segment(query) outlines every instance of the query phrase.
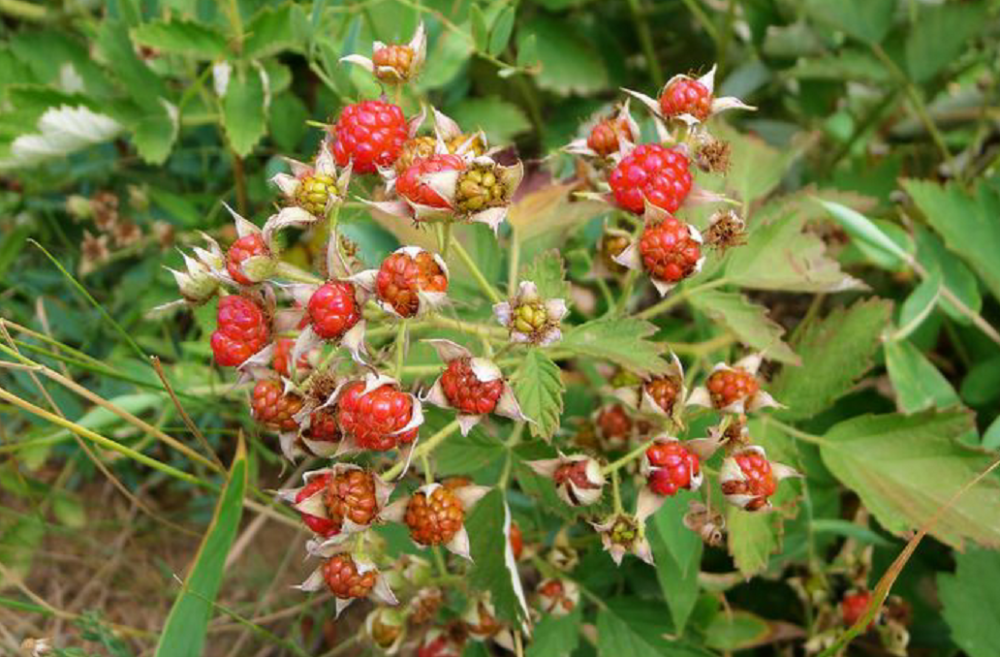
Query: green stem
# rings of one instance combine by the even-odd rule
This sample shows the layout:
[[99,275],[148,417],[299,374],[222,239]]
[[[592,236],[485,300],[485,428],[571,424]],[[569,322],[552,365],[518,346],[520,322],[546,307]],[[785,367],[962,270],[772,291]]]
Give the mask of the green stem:
[[654,441],[649,440],[615,461],[601,468],[601,473],[605,476],[609,474],[615,473],[630,462],[642,456],[649,447],[653,445]]
[[405,354],[408,340],[407,337],[407,319],[401,319],[398,323],[395,345],[395,361],[394,376],[397,380],[401,379],[405,357]]
[[506,444],[507,452],[505,464],[498,483],[498,487],[502,490],[506,489],[508,484],[512,469],[514,458],[513,453],[513,449],[521,442],[526,423],[519,420],[516,424]]
[[275,269],[275,276],[295,282],[313,285],[321,285],[324,281],[320,278],[287,262],[279,261]]
[[484,338],[501,339],[506,339],[507,335],[507,330],[503,327],[467,322],[461,320],[453,319],[436,314],[431,314],[423,321],[427,324],[434,327],[455,330]]
[[[416,458],[420,458],[436,449],[446,438],[459,429],[459,424],[458,420],[454,420],[440,430],[415,448],[412,457]],[[402,472],[405,462],[400,461],[380,476],[385,481],[389,481],[395,478]]]
[[613,502],[615,515],[619,515],[623,514],[623,507],[621,497],[618,470],[611,471],[612,480]]
[[823,445],[827,442],[823,437],[805,432],[778,420],[770,415],[763,415],[762,420],[766,423],[770,423],[785,433],[797,439],[816,445]]
[[520,242],[517,228],[511,225],[511,251],[508,274],[508,296],[513,298],[517,291],[519,269],[520,249]]
[[690,288],[684,288],[679,292],[668,297],[636,314],[635,317],[641,319],[649,319],[658,315],[664,313],[678,305],[696,293],[720,287],[730,282],[724,277]]
[[626,276],[622,291],[615,308],[614,314],[620,315],[627,311],[629,301],[633,293],[636,282],[638,279],[639,272],[631,269]]
[[453,235],[449,241],[455,253],[463,263],[480,288],[494,304],[502,303],[503,299],[494,287],[487,280],[474,261],[461,244]]

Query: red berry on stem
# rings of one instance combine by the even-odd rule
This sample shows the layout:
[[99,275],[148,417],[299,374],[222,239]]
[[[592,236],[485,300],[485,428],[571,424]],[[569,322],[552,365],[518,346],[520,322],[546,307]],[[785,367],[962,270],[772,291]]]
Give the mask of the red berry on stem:
[[602,437],[609,440],[618,441],[627,440],[630,436],[634,424],[623,406],[619,404],[615,404],[604,409],[599,413],[596,419],[597,427]]
[[389,167],[399,157],[403,144],[408,138],[408,128],[402,109],[396,105],[378,100],[368,100],[355,104],[346,106],[342,111],[333,130],[334,138],[331,149],[338,166],[344,167],[353,162],[353,172],[361,174],[377,173],[378,167]]
[[326,507],[331,521],[340,527],[346,518],[357,525],[365,526],[370,524],[378,511],[375,482],[370,472],[352,469],[332,477],[329,481],[325,496]]
[[759,383],[754,375],[741,369],[720,369],[709,376],[706,385],[715,408],[722,409],[740,400],[751,401],[759,389]]
[[735,460],[744,478],[739,480],[722,481],[721,487],[724,494],[728,496],[737,495],[753,498],[743,506],[746,510],[753,511],[760,509],[767,505],[769,497],[773,495],[777,488],[777,481],[773,473],[771,464],[766,457],[754,450],[748,450],[729,457]]
[[646,450],[646,457],[651,468],[648,483],[652,491],[660,495],[669,496],[676,494],[678,490],[690,488],[693,480],[699,474],[700,468],[698,456],[688,451],[680,441],[657,442]]
[[338,340],[361,319],[361,311],[356,299],[354,285],[346,281],[330,281],[319,287],[310,297],[307,308],[310,321],[316,334],[322,338],[329,340]]
[[645,228],[639,243],[639,249],[644,268],[654,278],[672,283],[682,280],[693,273],[701,256],[700,245],[691,235],[689,228],[685,223],[671,217],[657,224]]
[[469,356],[450,361],[441,378],[441,385],[449,404],[460,412],[465,414],[476,415],[488,414],[494,410],[503,392],[504,383],[501,379],[485,382],[478,379],[474,371]]
[[[872,592],[866,589],[850,593],[845,595],[841,603],[841,611],[844,624],[848,626],[852,626],[860,620],[864,615],[868,606],[872,599]],[[874,622],[874,621],[868,625],[869,630]]]
[[263,380],[256,383],[253,391],[251,404],[254,418],[260,423],[269,428],[280,431],[294,431],[298,425],[293,416],[301,410],[303,402],[300,396],[291,393],[285,394],[282,382],[275,380]]
[[269,327],[264,311],[252,301],[239,295],[230,295],[220,299],[217,311],[217,328],[211,337],[211,346],[218,365],[235,367],[240,365],[267,345],[269,338]]
[[348,385],[344,390],[338,402],[338,422],[343,432],[353,438],[359,447],[379,451],[385,451],[395,448],[398,444],[412,442],[418,433],[417,427],[400,434],[396,433],[409,423],[413,414],[412,398],[398,389],[395,385],[385,384],[363,395],[365,384],[359,381]]
[[252,233],[235,241],[230,247],[226,256],[226,266],[229,274],[239,284],[248,286],[256,284],[243,271],[243,263],[250,258],[257,256],[270,257],[271,253],[260,233]]
[[392,306],[397,313],[404,317],[410,317],[416,314],[419,308],[419,299],[418,292],[446,292],[448,284],[448,278],[433,256],[424,250],[414,257],[406,253],[393,253],[383,261],[376,278],[376,293],[382,301]]
[[441,545],[451,540],[463,526],[464,518],[464,510],[458,497],[449,489],[442,486],[436,488],[429,494],[419,491],[411,497],[406,509],[404,521],[410,530],[411,537],[416,543],[426,546]]
[[[340,524],[330,519],[300,512],[301,519],[311,531],[325,538],[330,537],[339,533]],[[300,503],[316,494],[321,493],[327,486],[333,475],[325,474],[313,478],[299,491],[294,500],[296,504]]]
[[704,121],[708,119],[711,113],[713,94],[705,85],[695,79],[687,78],[678,78],[667,86],[659,98],[659,102],[662,114],[667,117],[675,117],[685,114],[693,116],[700,121]]
[[644,199],[668,212],[675,213],[691,190],[692,180],[689,159],[677,149],[669,149],[657,144],[644,144],[637,147],[616,166],[609,176],[609,181],[616,203],[622,208],[637,214],[644,213]]
[[464,170],[465,162],[461,156],[453,154],[439,154],[416,160],[399,178],[396,182],[396,189],[397,193],[416,204],[437,208],[450,208],[448,201],[439,194],[428,184],[422,181],[423,177],[429,174],[452,170]]
[[323,566],[323,577],[332,594],[337,598],[346,599],[360,598],[366,596],[374,586],[377,575],[376,571],[370,570],[362,574],[358,572],[357,566],[351,556],[347,554],[337,554],[328,560]]

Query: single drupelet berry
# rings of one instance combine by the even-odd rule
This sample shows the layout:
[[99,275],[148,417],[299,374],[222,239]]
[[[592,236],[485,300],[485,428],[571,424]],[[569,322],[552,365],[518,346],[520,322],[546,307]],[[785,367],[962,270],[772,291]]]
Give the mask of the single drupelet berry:
[[734,495],[747,496],[753,498],[743,506],[747,511],[754,511],[762,508],[768,504],[768,498],[775,493],[777,486],[777,481],[772,470],[771,463],[761,454],[755,451],[744,451],[733,456],[740,470],[744,476],[744,480],[736,480],[722,481],[721,486],[722,492],[728,496]]
[[253,285],[257,282],[249,278],[243,271],[244,262],[254,256],[271,257],[271,253],[266,244],[261,233],[251,233],[235,241],[229,248],[226,255],[226,267],[229,274],[237,283],[247,286]]
[[620,441],[627,440],[630,436],[633,426],[632,420],[623,406],[619,404],[616,404],[605,408],[599,413],[596,419],[596,424],[601,436],[606,439],[614,441]]
[[601,260],[609,272],[621,274],[629,269],[613,259],[618,256],[626,250],[630,244],[628,235],[613,233],[605,233],[601,238],[598,248]]
[[654,378],[644,383],[644,390],[654,401],[661,410],[668,414],[672,413],[675,406],[681,393],[682,387],[682,383],[678,377],[664,376]]
[[646,227],[639,242],[639,249],[644,268],[653,278],[672,283],[682,280],[696,271],[701,254],[700,245],[692,236],[688,225],[671,217],[657,224]]
[[419,490],[409,499],[405,514],[405,523],[410,531],[411,538],[420,545],[427,546],[442,545],[451,540],[462,528],[464,520],[464,512],[461,502],[454,492],[442,486],[434,489],[429,495]]
[[374,569],[360,574],[353,559],[349,554],[337,554],[332,557],[324,564],[322,574],[329,589],[334,596],[341,599],[351,599],[365,597],[375,585],[377,574]]
[[342,111],[333,130],[334,138],[331,149],[338,166],[344,167],[353,162],[353,172],[361,174],[377,173],[378,167],[388,167],[394,164],[409,136],[407,123],[402,110],[399,106],[380,100],[368,100],[347,106]]
[[295,203],[300,207],[315,216],[321,217],[325,214],[327,205],[331,196],[336,196],[338,192],[336,182],[332,176],[314,173],[302,178],[295,195]]
[[300,396],[290,393],[285,393],[283,384],[279,381],[270,379],[257,382],[253,391],[251,404],[254,418],[261,424],[269,428],[280,431],[291,431],[296,429],[298,425],[293,416],[301,410],[304,401]]
[[[301,519],[312,532],[324,538],[328,538],[339,533],[341,524],[330,519],[317,516],[300,511]],[[332,477],[329,473],[311,479],[295,496],[294,503],[298,504],[327,488]]]
[[523,550],[523,535],[517,523],[512,522],[510,526],[509,536],[509,540],[511,547],[513,557],[515,561],[520,560]]
[[[381,47],[373,53],[372,62],[375,67],[375,74],[379,79],[392,80],[398,78],[404,80],[409,78],[412,64],[415,55],[413,50],[409,45],[395,44]],[[379,68],[391,68],[395,73],[395,77],[387,73],[380,74]]]
[[666,117],[670,118],[688,114],[703,122],[711,115],[713,96],[712,92],[702,83],[694,79],[686,77],[679,77],[669,84],[663,91],[659,99],[661,113]]
[[607,157],[618,152],[622,139],[632,142],[635,138],[627,120],[623,117],[615,117],[602,119],[592,128],[587,140],[587,146],[598,155],[602,157]]
[[233,367],[241,365],[248,359],[266,346],[269,340],[269,324],[263,310],[251,300],[238,295],[229,295],[219,300],[217,312],[217,329],[213,333],[210,341],[216,362],[222,366]]
[[676,494],[678,490],[691,488],[692,480],[699,474],[700,468],[699,460],[697,455],[688,451],[683,444],[677,441],[657,442],[646,450],[646,457],[652,469],[648,478],[648,483],[652,491],[660,495],[669,496]]
[[449,202],[426,183],[422,179],[429,174],[453,170],[461,170],[465,168],[465,162],[460,155],[450,154],[438,154],[425,158],[416,160],[396,181],[396,192],[411,202],[420,205],[441,209],[450,207]]
[[343,438],[337,420],[335,412],[329,408],[324,408],[312,412],[310,416],[310,424],[305,436],[313,441],[322,442],[338,442]]
[[376,278],[376,293],[382,301],[392,306],[396,313],[404,317],[412,317],[418,312],[420,305],[419,292],[428,292],[445,293],[448,286],[448,277],[430,252],[421,251],[415,257],[403,252],[393,253],[382,262]]
[[709,376],[706,385],[711,397],[712,402],[715,408],[722,409],[740,400],[751,401],[759,389],[759,382],[753,374],[739,369],[720,369]]
[[346,281],[331,281],[322,285],[313,293],[308,302],[307,308],[308,316],[314,332],[321,338],[329,340],[338,340],[361,319],[361,311],[356,299],[356,292],[353,284]]
[[449,404],[461,413],[472,415],[482,415],[490,413],[494,410],[503,392],[504,383],[501,378],[491,381],[480,381],[476,376],[469,357],[464,357],[450,361],[439,381]]
[[498,178],[494,167],[487,165],[473,165],[462,173],[458,180],[456,188],[456,206],[464,212],[474,213],[487,208],[500,206],[508,203],[507,188]]
[[[846,626],[852,626],[858,622],[864,615],[872,599],[872,592],[866,589],[846,594],[842,600],[841,605],[841,612],[843,621]],[[869,630],[874,623],[874,621],[867,626]]]
[[364,526],[370,525],[378,511],[375,482],[371,473],[363,470],[351,469],[331,477],[326,488],[324,500],[330,520],[340,528],[346,519],[357,525]]
[[338,401],[338,422],[345,435],[352,437],[360,448],[381,451],[386,451],[394,448],[399,444],[411,443],[419,432],[417,427],[400,434],[396,433],[410,422],[413,411],[411,395],[403,393],[395,385],[385,384],[363,395],[365,384],[361,381],[347,385]]
[[644,144],[637,147],[616,166],[609,176],[609,181],[616,203],[622,208],[637,214],[644,213],[644,200],[671,213],[676,211],[690,192],[692,185],[689,159],[677,149],[669,149],[657,144]]
[[436,143],[435,138],[428,136],[420,136],[407,140],[404,144],[400,154],[394,165],[397,175],[402,175],[411,166],[417,161],[431,156],[435,153]]

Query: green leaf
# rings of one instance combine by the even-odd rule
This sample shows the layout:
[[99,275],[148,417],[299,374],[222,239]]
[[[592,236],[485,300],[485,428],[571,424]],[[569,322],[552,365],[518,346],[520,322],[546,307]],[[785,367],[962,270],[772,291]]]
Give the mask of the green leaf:
[[482,9],[478,4],[472,4],[469,11],[469,15],[471,26],[471,32],[474,45],[477,51],[486,52],[488,45],[488,29]]
[[156,21],[142,24],[131,31],[133,40],[142,45],[154,48],[165,53],[191,56],[197,59],[209,60],[224,57],[227,51],[225,37],[219,32],[203,24],[181,19],[172,19],[168,21]]
[[143,107],[159,105],[159,98],[168,96],[162,79],[147,66],[137,55],[125,24],[114,19],[105,19],[100,26],[96,43],[103,60],[112,64],[115,76],[121,81],[123,89],[128,93],[130,97]]
[[667,640],[663,635],[669,632],[663,621],[667,611],[660,605],[647,601],[635,599],[617,599],[611,601],[599,611],[597,619],[597,630],[598,636],[597,651],[598,657],[620,657],[624,655],[631,657],[661,657],[666,654],[672,657],[704,657],[712,654],[681,642]]
[[736,566],[743,575],[748,578],[763,572],[768,566],[770,555],[779,551],[781,526],[780,515],[776,513],[749,512],[732,506],[727,506],[726,523],[728,549]]
[[943,605],[943,616],[951,630],[951,639],[970,657],[993,657],[996,653],[996,647],[1000,645],[1000,587],[992,585],[1000,580],[1000,552],[973,549],[955,555],[957,567],[954,574],[939,573],[937,577],[938,594]]
[[738,281],[742,287],[755,289],[802,292],[835,292],[866,287],[863,283],[843,273],[836,261],[828,257],[824,241],[813,232],[805,230],[806,224],[811,217],[810,208],[804,207],[800,199],[791,199],[780,202],[774,202],[757,213],[748,244],[733,251],[729,257],[726,272],[727,278]]
[[[991,458],[986,454],[963,446],[955,439],[974,429],[972,414],[962,409],[945,412],[927,412],[910,416],[894,414],[861,416],[839,423],[828,431],[820,448],[823,461],[836,477],[860,496],[865,506],[887,530],[900,533],[923,526],[961,489],[989,465]],[[1000,526],[995,522],[1000,515],[1000,481],[991,476],[969,490],[945,511],[930,533],[943,542],[959,548],[967,537],[985,546],[1000,546]]]
[[255,15],[246,25],[242,53],[245,59],[262,59],[285,50],[303,52],[307,42],[308,20],[302,7],[290,2],[276,7],[267,7]]
[[962,398],[970,405],[978,407],[988,405],[1000,396],[1000,357],[994,356],[973,365],[963,379],[960,390]]
[[838,203],[816,199],[834,218],[856,242],[859,247],[877,264],[887,269],[898,270],[910,259],[910,255],[869,219],[859,212]]
[[258,68],[241,66],[233,71],[222,100],[223,110],[223,119],[228,139],[234,151],[241,157],[247,156],[264,135],[266,130],[265,91],[262,77]]
[[562,657],[572,654],[580,643],[581,611],[579,604],[570,614],[563,616],[546,615],[533,629],[531,642],[525,649],[525,657]]
[[934,407],[942,409],[959,403],[959,398],[952,386],[940,372],[913,344],[906,340],[890,340],[885,345],[886,363],[890,379],[897,394],[897,403],[902,411],[909,414]]
[[520,26],[519,33],[520,50],[527,50],[525,40],[533,36],[538,60],[542,68],[535,78],[537,85],[542,89],[562,95],[576,94],[581,95],[597,92],[608,86],[608,73],[603,61],[595,47],[582,36],[583,32],[575,29],[564,19],[538,17]]
[[[939,275],[942,285],[948,288],[964,305],[975,313],[980,313],[982,306],[982,297],[977,277],[959,258],[945,247],[935,233],[924,227],[919,225],[914,227],[914,234],[917,247],[916,258],[931,275]],[[971,319],[960,311],[952,302],[940,296],[937,303],[945,313],[954,320],[966,325],[971,323]]]
[[512,138],[529,130],[531,125],[526,116],[519,106],[495,96],[483,98],[467,98],[449,110],[449,114],[468,131],[482,129],[491,143],[500,143],[509,142]]
[[550,250],[537,255],[528,266],[522,268],[519,278],[520,281],[531,281],[535,283],[541,296],[545,299],[568,299],[570,292],[569,285],[567,281],[563,258],[558,250]]
[[653,342],[648,339],[658,331],[654,325],[645,321],[632,318],[618,319],[608,318],[596,320],[582,324],[565,333],[559,347],[577,354],[607,360],[617,364],[628,370],[640,375],[665,373],[669,366],[666,360],[659,357],[667,350],[667,344],[660,342]]
[[928,80],[950,63],[954,62],[969,46],[969,42],[989,24],[986,18],[986,5],[982,3],[951,3],[922,7],[915,23],[908,34],[905,47],[906,63],[911,78],[918,83]]
[[1000,449],[1000,417],[998,415],[984,433],[982,437],[981,445],[984,449],[995,450]]
[[837,0],[832,2],[828,0],[808,0],[806,7],[810,15],[841,30],[859,40],[874,44],[880,43],[890,29],[897,0]]
[[939,271],[935,271],[911,292],[900,309],[899,326],[893,337],[898,340],[904,339],[913,333],[923,323],[936,307],[940,298],[941,278]]
[[1000,243],[1000,223],[996,219],[1000,209],[1000,200],[995,191],[984,184],[980,185],[977,196],[973,197],[965,193],[955,183],[944,186],[927,181],[907,180],[902,184],[928,222],[943,237],[948,248],[961,256],[980,277],[995,297],[1000,300],[1000,260],[997,256],[995,246]]
[[716,614],[712,621],[705,630],[706,646],[725,652],[729,652],[749,649],[767,642],[772,633],[768,622],[756,615],[746,611],[739,610],[732,613],[721,612]]
[[713,130],[718,139],[727,141],[731,148],[731,166],[725,177],[725,187],[734,193],[739,199],[748,204],[766,196],[778,186],[793,161],[801,155],[801,148],[792,148],[778,149],[769,145],[759,137],[738,132],[724,124],[718,124]]
[[466,527],[469,534],[473,564],[469,577],[472,587],[482,591],[489,591],[498,617],[513,623],[518,623],[528,614],[519,576],[511,553],[509,562],[506,555],[510,550],[505,525],[509,526],[510,513],[501,489],[494,489],[477,503],[466,521]]
[[446,85],[456,77],[471,57],[473,50],[473,44],[467,34],[460,34],[450,31],[444,31],[428,49],[426,64],[423,72],[416,82],[418,89],[424,91],[437,89]]
[[305,122],[309,117],[309,112],[305,105],[299,97],[291,93],[283,93],[273,97],[271,106],[268,113],[269,132],[273,140],[283,151],[294,152],[307,133],[307,127]]
[[140,156],[147,164],[162,164],[170,154],[178,134],[179,125],[177,108],[161,98],[161,103],[153,108],[133,126],[132,139]]
[[243,499],[247,485],[247,461],[244,443],[241,438],[231,466],[227,482],[219,498],[213,519],[203,539],[182,589],[175,600],[160,636],[155,655],[159,657],[185,656],[202,654],[209,621],[213,614],[213,605],[225,573],[225,560],[239,527],[243,506]]
[[768,358],[785,363],[798,364],[800,359],[782,339],[785,329],[769,318],[765,307],[751,302],[740,293],[709,290],[698,293],[691,297],[691,304],[705,314],[712,320],[725,326],[737,336],[741,342],[756,351],[765,352]]
[[467,436],[463,436],[459,433],[451,436],[433,453],[435,471],[438,475],[445,476],[470,473],[482,470],[504,455],[505,451],[504,445],[481,429],[477,427],[472,429]]
[[45,535],[45,527],[41,520],[34,516],[25,516],[6,526],[0,539],[0,562],[14,575],[22,579],[27,577],[31,571],[32,562],[41,545]]
[[849,391],[858,379],[872,367],[880,345],[880,334],[889,323],[892,307],[890,302],[877,299],[858,301],[848,309],[837,309],[823,319],[810,322],[803,328],[794,346],[802,361],[801,367],[784,367],[773,383],[772,392],[779,401],[790,407],[781,414],[790,419],[810,418],[828,408],[840,397]]
[[649,537],[655,560],[658,579],[673,620],[674,634],[682,635],[698,597],[698,577],[703,547],[701,538],[683,525],[683,518],[688,509],[687,498],[675,496],[666,499],[663,505],[652,518],[652,530]]
[[496,56],[506,48],[512,34],[515,22],[516,10],[514,5],[507,5],[501,12],[495,20],[491,29],[488,50],[489,54]]
[[516,63],[519,67],[530,68],[536,67],[540,64],[538,52],[537,37],[532,33],[518,39],[518,50]]
[[563,394],[565,387],[562,381],[560,368],[540,349],[532,348],[524,355],[518,368],[511,378],[515,395],[523,412],[531,421],[529,425],[532,435],[538,437],[551,437],[559,427],[561,414],[563,409]]

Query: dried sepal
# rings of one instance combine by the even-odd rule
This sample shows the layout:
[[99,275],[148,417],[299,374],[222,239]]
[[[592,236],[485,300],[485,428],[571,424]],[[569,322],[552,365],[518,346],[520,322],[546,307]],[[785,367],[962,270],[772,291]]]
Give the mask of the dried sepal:
[[609,553],[616,565],[620,565],[624,555],[630,553],[635,555],[648,564],[654,563],[650,545],[645,535],[644,523],[642,519],[622,513],[618,513],[610,516],[600,523],[591,523],[593,527],[600,535],[604,549]]
[[606,479],[601,470],[600,463],[593,458],[584,454],[565,455],[560,452],[557,458],[531,461],[526,464],[539,475],[553,480],[558,496],[569,506],[588,506],[600,500]]

